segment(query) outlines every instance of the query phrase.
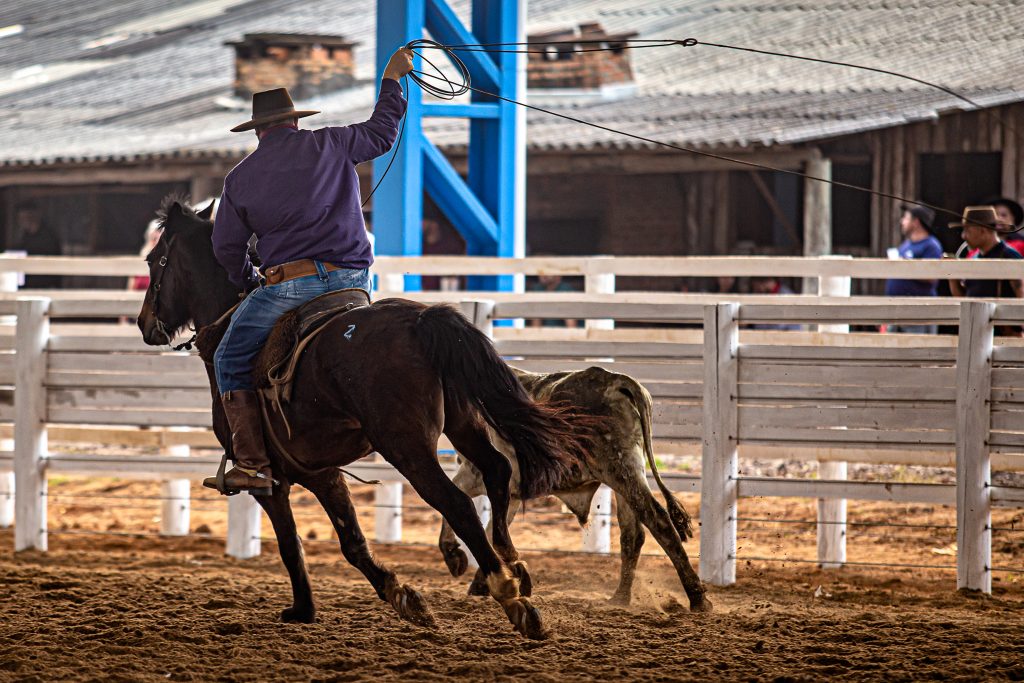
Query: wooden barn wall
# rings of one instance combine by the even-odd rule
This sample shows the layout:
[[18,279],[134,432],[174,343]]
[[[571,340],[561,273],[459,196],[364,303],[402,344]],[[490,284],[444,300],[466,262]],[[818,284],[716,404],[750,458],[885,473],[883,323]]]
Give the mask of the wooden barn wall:
[[[1020,200],[1024,194],[1024,104],[1015,104],[984,111],[949,114],[932,121],[926,121],[838,139],[822,146],[824,154],[837,156],[863,154],[869,156],[872,164],[873,190],[917,199],[920,191],[919,160],[922,154],[979,153],[1002,153],[1001,195]],[[900,212],[898,200],[875,196],[871,199],[871,252],[880,254],[900,241],[898,219]],[[961,206],[950,206],[955,211],[962,210]]]

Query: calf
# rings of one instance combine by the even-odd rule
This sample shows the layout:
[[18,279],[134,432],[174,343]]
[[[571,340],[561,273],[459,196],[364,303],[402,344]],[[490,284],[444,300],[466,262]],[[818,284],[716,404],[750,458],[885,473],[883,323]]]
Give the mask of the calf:
[[[620,604],[629,604],[638,559],[645,539],[644,526],[652,533],[673,563],[694,611],[710,611],[711,603],[704,596],[704,588],[689,562],[683,543],[692,533],[690,517],[663,482],[657,470],[653,453],[651,432],[652,402],[650,395],[637,381],[626,375],[609,372],[598,366],[579,371],[542,374],[514,370],[533,399],[561,403],[582,414],[596,418],[597,429],[589,459],[546,493],[556,496],[574,513],[582,526],[587,523],[592,497],[601,483],[608,486],[615,492],[620,533],[621,563],[620,582],[610,601]],[[467,558],[451,528],[444,522],[438,544],[448,568],[454,576],[461,576],[468,567]],[[486,494],[481,474],[470,462],[460,458],[460,468],[452,481],[470,497]],[[492,444],[507,457],[513,468],[512,485],[513,495],[519,490],[517,460],[510,445],[491,431]],[[645,459],[649,463],[656,482],[666,500],[667,510],[653,496],[645,474]],[[486,585],[479,572],[470,587],[470,594],[487,595]],[[529,575],[525,571],[520,574],[523,594],[530,595]],[[508,518],[510,524],[522,501],[513,497]]]

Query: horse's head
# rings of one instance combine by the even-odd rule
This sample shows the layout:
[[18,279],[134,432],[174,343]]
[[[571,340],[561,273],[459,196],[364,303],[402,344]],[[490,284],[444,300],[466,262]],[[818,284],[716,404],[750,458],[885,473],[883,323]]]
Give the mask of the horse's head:
[[213,204],[197,212],[180,198],[168,197],[159,210],[161,233],[159,241],[146,257],[149,268],[150,281],[137,322],[146,343],[152,345],[166,345],[192,321],[198,320],[198,308],[204,297],[211,298],[212,292],[200,290],[209,285],[203,276],[203,271],[217,268],[212,249],[212,233],[213,223],[211,219]]

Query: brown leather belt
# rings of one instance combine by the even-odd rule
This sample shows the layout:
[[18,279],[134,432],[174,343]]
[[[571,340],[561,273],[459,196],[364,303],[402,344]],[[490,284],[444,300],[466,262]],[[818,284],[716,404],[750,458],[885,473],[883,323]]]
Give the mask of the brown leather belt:
[[[270,267],[262,272],[266,285],[272,285],[301,277],[318,274],[315,261],[311,259],[303,259]],[[338,266],[324,262],[323,265],[326,271],[330,272],[343,269]]]

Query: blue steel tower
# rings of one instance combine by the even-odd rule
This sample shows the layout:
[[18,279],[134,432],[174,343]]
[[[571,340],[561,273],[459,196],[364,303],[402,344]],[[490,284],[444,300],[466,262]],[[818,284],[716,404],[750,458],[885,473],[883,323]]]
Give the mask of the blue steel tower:
[[[525,110],[517,105],[473,92],[469,104],[425,103],[421,89],[410,81],[404,136],[392,166],[373,199],[373,221],[377,253],[388,255],[420,255],[422,251],[422,194],[424,189],[465,239],[469,255],[514,257],[523,255],[525,228]],[[471,0],[471,25],[468,29],[445,0],[377,0],[377,71],[381,74],[392,52],[412,40],[428,36],[446,45],[520,42],[520,0]],[[473,87],[514,100],[521,100],[519,54],[462,51],[457,54],[469,68]],[[464,180],[438,148],[422,133],[421,118],[431,116],[459,117],[469,119],[468,175]],[[509,290],[514,286],[512,276],[469,278],[470,289]],[[374,164],[374,183],[378,182],[387,164],[383,158]],[[419,276],[406,278],[406,289],[419,289]],[[417,57],[414,68],[422,70],[422,61]]]

